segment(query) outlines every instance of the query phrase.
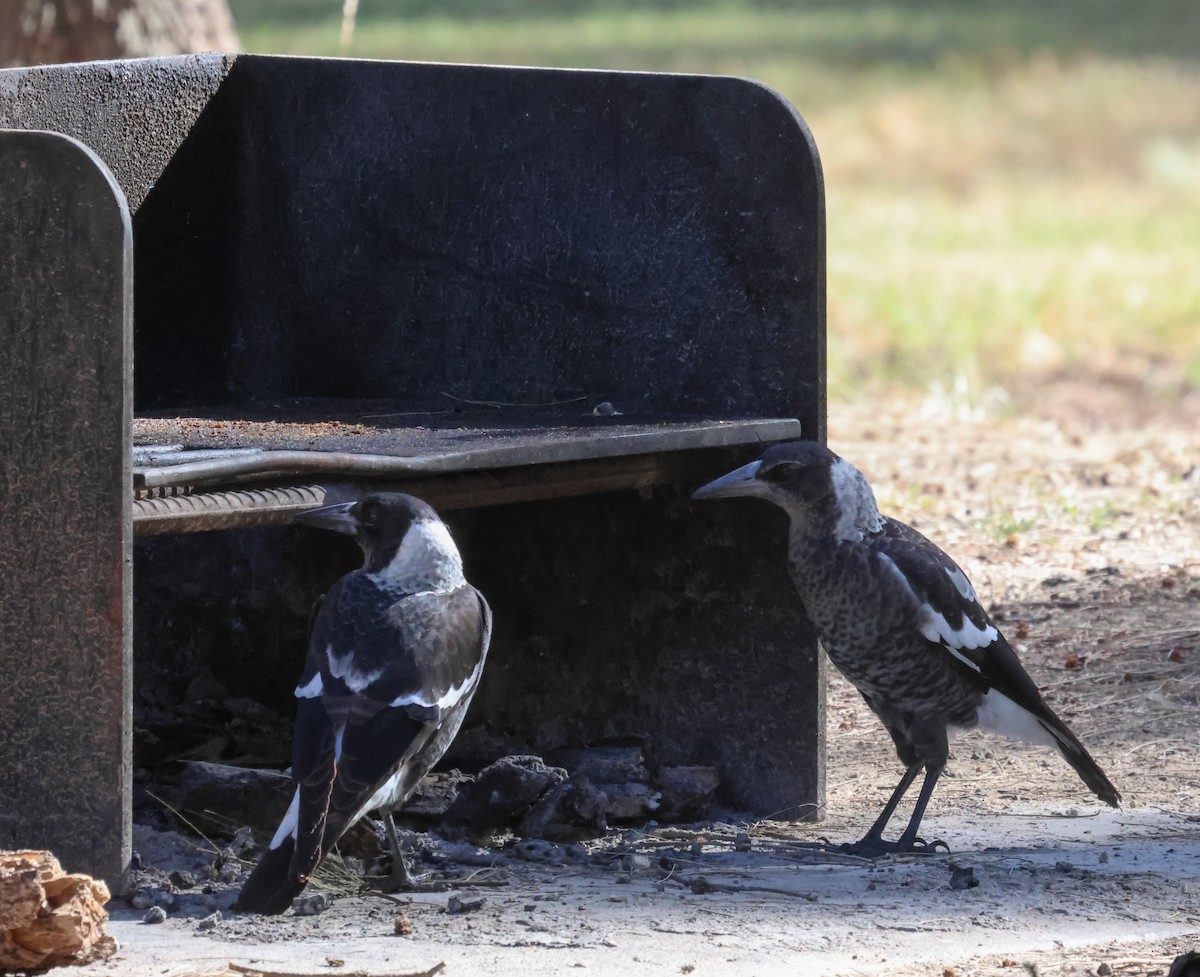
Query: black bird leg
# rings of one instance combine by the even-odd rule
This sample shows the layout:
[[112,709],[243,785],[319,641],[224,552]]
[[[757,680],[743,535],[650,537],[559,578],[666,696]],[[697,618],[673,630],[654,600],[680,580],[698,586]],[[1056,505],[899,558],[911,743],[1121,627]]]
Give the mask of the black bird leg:
[[392,870],[390,878],[384,882],[384,891],[412,891],[418,889],[426,877],[413,875],[399,840],[391,810],[383,812],[383,821],[392,857]]
[[[843,844],[840,850],[846,853],[871,858],[894,853],[930,853],[939,846],[947,848],[943,842],[924,843],[916,835],[937,781],[943,769],[943,765],[926,765],[917,762],[908,768],[878,818],[859,842]],[[896,842],[888,842],[883,839],[883,832],[899,804],[924,765],[926,774],[908,826]]]
[[936,841],[926,843],[917,837],[917,832],[936,784],[944,768],[944,764],[926,766],[926,774],[908,826],[896,843],[899,851],[930,853],[940,847],[948,851],[948,847],[944,842]]

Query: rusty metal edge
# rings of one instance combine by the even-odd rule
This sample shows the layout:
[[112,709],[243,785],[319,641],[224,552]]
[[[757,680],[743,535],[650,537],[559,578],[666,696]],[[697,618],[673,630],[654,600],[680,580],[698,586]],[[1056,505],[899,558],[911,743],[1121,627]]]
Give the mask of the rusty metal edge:
[[492,469],[514,469],[560,463],[726,447],[747,444],[764,444],[801,437],[800,422],[792,418],[766,418],[743,421],[721,421],[632,434],[613,433],[601,439],[593,437],[556,443],[507,445],[406,456],[315,451],[267,450],[137,470],[133,481],[137,489],[156,489],[181,486],[197,487],[288,478],[322,477],[399,478]]

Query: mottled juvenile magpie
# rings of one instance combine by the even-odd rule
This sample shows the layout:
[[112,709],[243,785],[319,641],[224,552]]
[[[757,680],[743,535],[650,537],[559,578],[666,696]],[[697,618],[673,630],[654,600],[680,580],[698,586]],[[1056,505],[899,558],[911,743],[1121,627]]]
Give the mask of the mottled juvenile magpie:
[[269,846],[240,893],[238,909],[274,915],[285,911],[342,834],[369,811],[381,811],[393,851],[393,882],[412,884],[398,844],[391,813],[444,753],[460,726],[482,675],[491,633],[491,612],[483,595],[465,580],[460,554],[443,522],[429,505],[407,494],[382,493],[300,514],[298,522],[355,535],[366,557],[363,567],[339,579],[325,596],[313,620],[306,666],[294,691],[298,701],[292,759],[293,799]]
[[[1116,808],[1120,795],[1076,737],[1048,706],[1014,652],[981,605],[967,576],[944,552],[915,529],[880,514],[870,485],[858,470],[818,442],[797,442],[770,447],[760,458],[696,490],[696,500],[746,496],[768,499],[790,516],[789,568],[803,605],[831,661],[859,691],[890,733],[906,772],[875,823],[861,840],[842,849],[864,856],[933,849],[916,835],[925,809],[948,757],[950,731],[977,727],[1056,749],[1100,799]],[[884,841],[882,834],[897,805],[923,768],[926,774],[908,826],[896,842]]]

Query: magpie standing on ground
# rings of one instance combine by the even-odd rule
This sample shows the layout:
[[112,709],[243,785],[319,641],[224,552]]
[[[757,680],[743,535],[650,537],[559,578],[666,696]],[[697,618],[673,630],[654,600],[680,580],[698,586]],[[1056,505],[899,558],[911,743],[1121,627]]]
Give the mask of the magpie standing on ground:
[[[705,485],[692,495],[696,500],[748,496],[766,499],[784,509],[790,517],[789,568],[803,605],[831,661],[858,690],[889,731],[906,772],[875,823],[861,840],[842,849],[868,858],[888,853],[933,850],[916,836],[925,808],[947,761],[949,731],[976,727],[1055,748],[1101,800],[1116,808],[1121,796],[1076,737],[1048,706],[1014,652],[984,610],[965,574],[945,553],[913,528],[880,514],[870,485],[858,470],[818,442],[797,442],[770,447],[759,459]],[[926,773],[910,822],[897,842],[884,841],[882,834],[897,805],[922,770]]]
[[330,506],[298,515],[297,522],[356,535],[365,556],[364,566],[337,581],[322,601],[312,625],[306,666],[295,690],[298,704],[292,759],[293,799],[269,846],[240,893],[238,909],[274,915],[285,911],[342,834],[369,811],[381,811],[393,854],[393,885],[413,884],[400,850],[391,813],[444,753],[460,727],[482,674],[491,634],[491,611],[482,594],[466,581],[459,553],[444,523],[429,505],[409,495],[391,493],[370,495],[357,502]]

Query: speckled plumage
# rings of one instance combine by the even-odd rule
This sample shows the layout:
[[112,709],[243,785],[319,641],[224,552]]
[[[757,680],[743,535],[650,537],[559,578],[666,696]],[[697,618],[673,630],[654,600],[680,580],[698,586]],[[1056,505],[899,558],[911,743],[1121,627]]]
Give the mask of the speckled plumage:
[[[323,600],[313,622],[306,665],[295,691],[298,705],[293,751],[294,798],[269,846],[239,895],[239,909],[270,914],[284,912],[343,833],[370,810],[381,810],[395,847],[391,814],[444,753],[460,727],[482,674],[491,632],[491,613],[482,595],[466,581],[457,549],[434,510],[420,500],[397,493],[383,493],[349,504],[305,513],[299,521],[356,535],[365,553],[364,567],[337,580]],[[407,876],[400,851],[393,850],[398,882]]]
[[[948,735],[952,730],[977,727],[1055,747],[1098,797],[1116,807],[1120,796],[1078,740],[1046,704],[1009,645],[984,610],[964,572],[946,554],[913,528],[880,514],[868,483],[858,470],[818,443],[800,442],[772,447],[758,460],[697,490],[695,498],[761,497],[782,507],[791,518],[788,552],[789,569],[803,605],[831,661],[860,692],[891,734],[906,773],[879,819],[865,837],[849,849],[867,855],[920,848],[916,833],[926,805],[948,757]],[[927,774],[910,823],[898,842],[884,842],[881,834],[896,805],[921,770]]]
[[903,525],[887,519],[878,533],[868,536],[862,544],[829,544],[795,533],[789,541],[788,566],[806,611],[817,630],[829,658],[879,713],[881,707],[901,713],[933,713],[957,727],[972,727],[985,690],[966,672],[950,665],[917,629],[911,585],[895,586],[896,567],[925,558],[910,539],[919,534]]

